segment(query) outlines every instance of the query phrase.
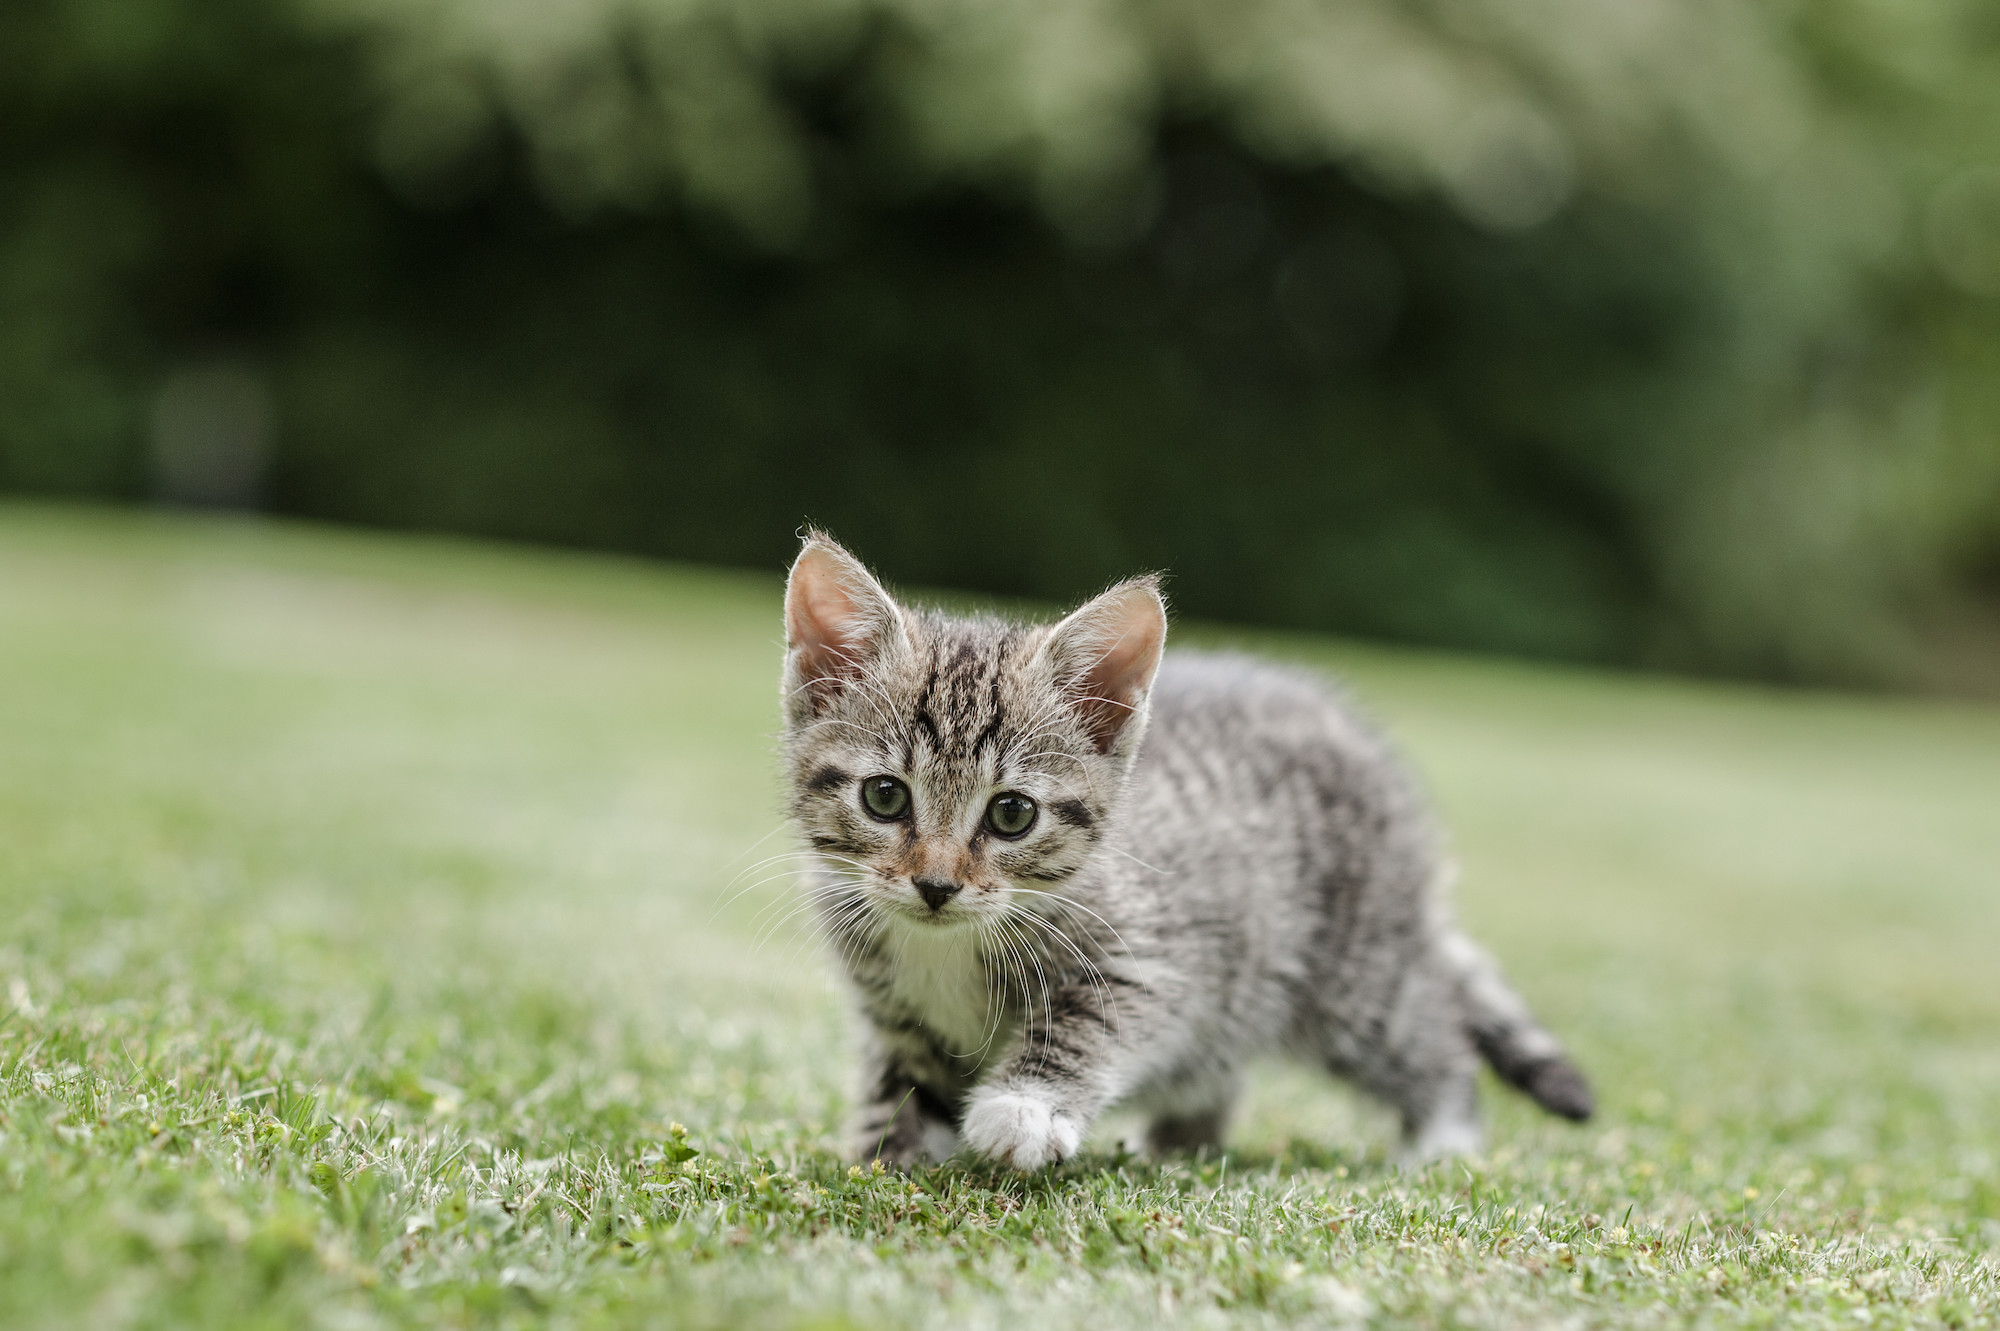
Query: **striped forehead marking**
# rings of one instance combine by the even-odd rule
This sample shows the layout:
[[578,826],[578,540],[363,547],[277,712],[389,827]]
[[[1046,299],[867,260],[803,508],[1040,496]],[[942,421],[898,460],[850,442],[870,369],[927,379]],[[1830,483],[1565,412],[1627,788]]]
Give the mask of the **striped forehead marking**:
[[997,742],[1004,720],[1002,677],[1008,657],[1019,640],[1019,631],[1008,629],[985,644],[966,632],[938,636],[928,647],[925,679],[905,730],[905,764],[914,763],[916,740],[921,734],[937,758],[971,759]]

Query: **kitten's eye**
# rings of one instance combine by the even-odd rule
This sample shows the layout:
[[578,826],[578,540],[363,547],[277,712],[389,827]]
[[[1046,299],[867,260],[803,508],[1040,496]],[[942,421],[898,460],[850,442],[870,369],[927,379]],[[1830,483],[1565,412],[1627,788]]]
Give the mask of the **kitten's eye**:
[[1038,811],[1036,803],[1029,797],[1016,793],[1004,793],[995,797],[989,805],[986,816],[987,827],[997,835],[1010,839],[1021,837],[1035,824]]
[[861,784],[862,800],[868,812],[879,820],[888,821],[900,820],[907,814],[910,803],[909,789],[901,780],[887,776],[865,778]]

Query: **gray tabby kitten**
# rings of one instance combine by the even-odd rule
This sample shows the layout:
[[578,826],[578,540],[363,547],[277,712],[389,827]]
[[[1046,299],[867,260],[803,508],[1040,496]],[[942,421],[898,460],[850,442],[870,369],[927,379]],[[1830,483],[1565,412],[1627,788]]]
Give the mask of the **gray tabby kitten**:
[[789,576],[784,684],[792,817],[812,849],[814,902],[855,983],[871,1036],[851,1150],[899,1165],[948,1156],[960,1147],[1022,1170],[1071,1156],[1105,1108],[1126,1104],[1147,1114],[1155,1151],[1218,1145],[1248,1059],[1279,1050],[1352,1079],[1399,1110],[1411,1154],[1428,1158],[1479,1147],[1474,1075],[1480,1058],[1551,1111],[1580,1121],[1593,1111],[1588,1084],[1482,951],[1454,927],[1440,894],[1440,859],[1424,805],[1390,750],[1313,676],[1233,656],[1162,653],[1168,624],[1155,578],[1119,584],[1050,627],[906,608],[830,538],[810,534]]

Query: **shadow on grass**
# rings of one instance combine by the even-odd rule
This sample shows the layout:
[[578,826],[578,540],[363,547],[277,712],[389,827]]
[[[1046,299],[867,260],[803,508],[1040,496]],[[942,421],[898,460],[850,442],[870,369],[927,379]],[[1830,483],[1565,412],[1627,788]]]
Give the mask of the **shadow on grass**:
[[1331,1181],[1368,1182],[1406,1172],[1394,1159],[1359,1146],[1343,1146],[1295,1138],[1276,1148],[1201,1150],[1156,1158],[1128,1150],[1089,1151],[1056,1166],[1025,1172],[962,1156],[947,1161],[901,1169],[883,1164],[855,1166],[829,1152],[811,1151],[792,1161],[793,1170],[824,1183],[871,1179],[898,1179],[944,1195],[966,1187],[1026,1199],[1031,1196],[1052,1200],[1074,1194],[1078,1187],[1115,1180],[1128,1187],[1168,1189],[1174,1191],[1215,1190],[1232,1180],[1253,1176],[1322,1176]]

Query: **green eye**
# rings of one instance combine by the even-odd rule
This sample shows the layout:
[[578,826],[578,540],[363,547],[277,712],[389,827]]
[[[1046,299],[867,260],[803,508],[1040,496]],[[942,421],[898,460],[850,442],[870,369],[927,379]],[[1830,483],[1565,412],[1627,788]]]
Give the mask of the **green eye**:
[[986,816],[987,827],[998,836],[1011,839],[1024,835],[1035,823],[1038,811],[1036,803],[1027,796],[1011,792],[997,795],[989,805]]
[[861,784],[862,800],[868,812],[878,820],[893,821],[903,818],[909,810],[910,796],[907,786],[896,778],[885,776],[865,778]]

